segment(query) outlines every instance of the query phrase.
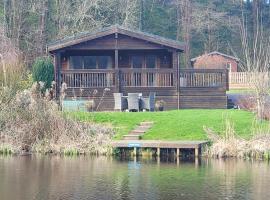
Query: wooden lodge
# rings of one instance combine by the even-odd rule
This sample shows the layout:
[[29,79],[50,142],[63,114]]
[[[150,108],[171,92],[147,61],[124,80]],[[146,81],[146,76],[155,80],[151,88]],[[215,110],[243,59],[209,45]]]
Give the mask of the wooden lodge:
[[227,108],[227,102],[226,92],[227,84],[227,71],[223,69],[183,69],[180,65],[180,54],[184,52],[185,44],[179,42],[143,32],[131,30],[117,25],[92,33],[83,33],[76,36],[57,41],[48,45],[48,52],[54,57],[55,77],[58,95],[63,82],[67,83],[67,98],[77,97],[86,98],[90,97],[98,101],[102,98],[100,110],[113,110],[114,106],[114,102],[113,93],[122,93],[125,95],[137,92],[147,96],[151,92],[156,92],[156,99],[165,101],[165,109],[192,108]]

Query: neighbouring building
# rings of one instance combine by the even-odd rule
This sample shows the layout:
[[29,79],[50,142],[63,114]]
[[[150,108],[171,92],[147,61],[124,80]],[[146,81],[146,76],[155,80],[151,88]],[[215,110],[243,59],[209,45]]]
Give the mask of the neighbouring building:
[[192,58],[191,60],[191,64],[194,69],[226,69],[230,72],[235,72],[239,71],[238,67],[239,61],[239,59],[235,57],[228,55],[215,51],[213,52],[204,54],[195,58]]

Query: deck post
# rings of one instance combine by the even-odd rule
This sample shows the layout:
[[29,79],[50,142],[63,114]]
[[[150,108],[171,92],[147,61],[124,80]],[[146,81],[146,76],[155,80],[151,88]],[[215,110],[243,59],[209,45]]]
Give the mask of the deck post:
[[118,56],[119,58],[118,53],[118,49],[115,49],[115,84],[116,92],[120,92],[120,74],[118,66]]
[[158,146],[157,151],[157,155],[159,158],[160,154],[160,148]]
[[54,57],[54,65],[55,75],[54,79],[55,77],[56,87],[56,96],[57,98],[60,97],[61,79],[60,81],[61,77],[61,69],[60,71],[61,65],[61,53],[59,52],[57,52]]
[[116,92],[120,92],[120,78],[119,63],[119,59],[118,44],[118,33],[115,33],[115,51],[114,49],[115,60],[114,58],[115,64],[114,62],[115,66],[115,84]]
[[175,87],[177,94],[177,109],[181,108],[180,107],[180,101],[179,94],[180,96],[179,89],[180,91],[179,84],[179,54],[178,52],[174,50],[172,53],[172,57],[173,73],[173,83],[174,81],[173,86]]
[[198,157],[199,155],[199,148],[197,146],[195,149],[195,157]]
[[180,149],[178,148],[175,150],[177,151],[176,156],[179,157],[180,155]]

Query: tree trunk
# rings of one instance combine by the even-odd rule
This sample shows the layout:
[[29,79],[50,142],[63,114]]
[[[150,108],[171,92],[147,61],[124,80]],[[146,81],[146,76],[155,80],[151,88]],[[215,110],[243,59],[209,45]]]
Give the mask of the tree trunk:
[[[177,18],[178,18],[177,22],[178,26],[177,31],[177,40],[179,40],[180,39],[181,31],[180,27],[183,27],[182,28],[183,40],[184,40],[186,44],[184,58],[184,63],[187,69],[188,68],[190,67],[190,46],[191,28],[191,18],[192,6],[190,0],[178,0],[177,5],[178,9],[177,10]],[[180,26],[180,22],[181,22],[181,26]]]
[[45,50],[46,44],[46,25],[48,9],[48,0],[43,0],[41,3],[41,11],[40,18],[39,22],[40,20],[39,37],[39,44],[40,42],[39,49],[39,55],[43,55]]
[[7,84],[6,68],[3,56],[1,55],[3,54],[0,54],[0,58],[2,65],[3,70],[4,82],[3,86],[5,87]]

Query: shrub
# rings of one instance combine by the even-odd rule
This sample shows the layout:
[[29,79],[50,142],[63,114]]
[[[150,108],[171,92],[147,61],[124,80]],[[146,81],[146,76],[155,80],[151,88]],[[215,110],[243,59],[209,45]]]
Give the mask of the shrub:
[[256,100],[254,96],[250,95],[242,95],[244,96],[239,96],[236,102],[236,105],[241,109],[242,109],[255,112],[256,110]]
[[33,65],[32,69],[32,73],[33,79],[35,82],[44,82],[45,86],[44,85],[45,89],[50,88],[52,82],[54,78],[54,67],[50,58],[37,58]]
[[32,87],[30,86],[32,86],[34,82],[33,81],[33,77],[31,73],[27,71],[26,71],[23,78],[19,83],[19,89],[22,90],[28,89]]
[[270,137],[269,130],[263,131],[258,128],[255,129],[255,135],[249,140],[241,138],[237,136],[233,124],[228,120],[226,120],[225,129],[224,134],[219,135],[209,128],[203,127],[206,133],[212,144],[205,152],[207,156],[218,158],[224,158],[233,157],[246,158],[269,159],[270,145]]
[[157,101],[155,104],[156,110],[163,111],[163,110],[165,106],[165,101],[161,100]]
[[[255,97],[251,95],[245,95],[240,97],[239,97],[236,103],[236,105],[240,108],[238,109],[242,109],[256,113],[257,112],[256,107],[256,97]],[[262,111],[262,119],[269,120],[270,120],[270,101],[268,98],[264,103],[264,107]]]
[[0,101],[0,153],[14,153],[29,152],[52,153],[56,153],[68,155],[87,154],[107,154],[110,150],[110,142],[114,133],[112,129],[109,127],[92,123],[80,122],[66,116],[58,110],[58,105],[53,101],[48,100],[41,93],[42,86],[38,83],[34,83],[31,89],[26,90],[17,93],[15,97],[8,102],[2,103]]

